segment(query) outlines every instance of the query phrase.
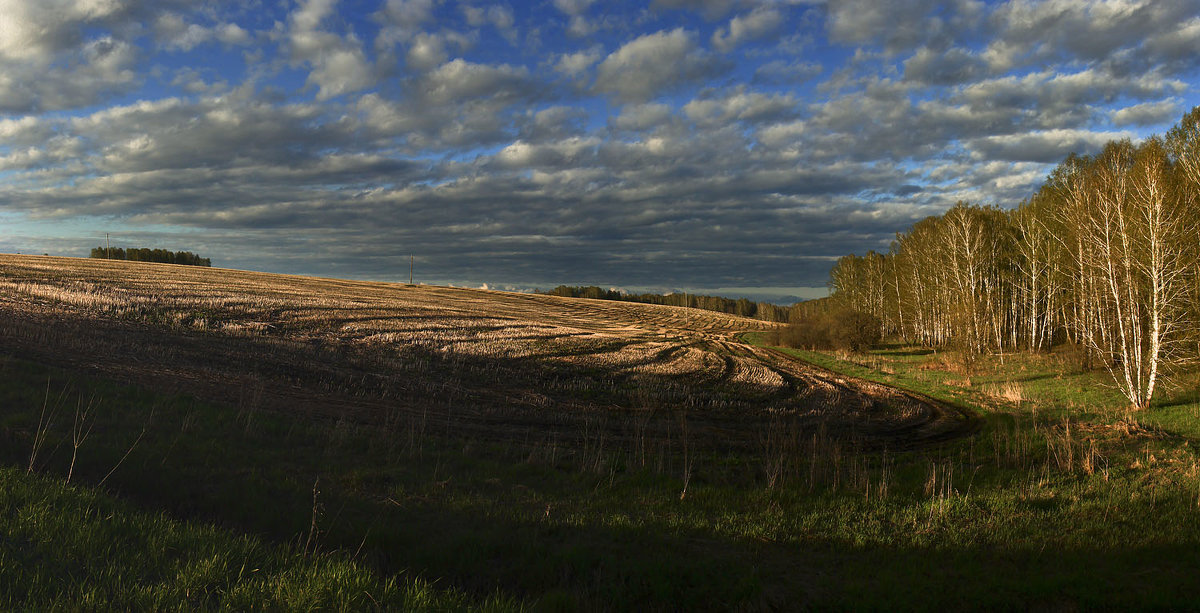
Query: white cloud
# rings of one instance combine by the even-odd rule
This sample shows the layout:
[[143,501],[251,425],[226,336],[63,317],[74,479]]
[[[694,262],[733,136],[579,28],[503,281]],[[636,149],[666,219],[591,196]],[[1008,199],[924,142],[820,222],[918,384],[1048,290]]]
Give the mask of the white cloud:
[[745,41],[762,39],[778,31],[783,20],[781,15],[777,8],[767,5],[762,5],[745,15],[737,16],[732,19],[727,27],[718,28],[712,35],[713,46],[722,51],[729,51]]
[[446,63],[428,75],[423,84],[423,93],[431,102],[446,103],[460,102],[467,99],[493,96],[506,98],[519,97],[530,86],[527,69],[504,64],[495,66],[469,62],[459,58]]
[[560,11],[569,16],[574,16],[581,15],[587,12],[592,4],[594,4],[595,0],[553,0],[553,5]]
[[1138,104],[1114,110],[1110,114],[1113,124],[1117,126],[1145,126],[1162,124],[1174,121],[1182,115],[1178,98],[1171,98],[1166,100]]
[[385,50],[399,43],[407,42],[410,38],[420,31],[424,24],[433,20],[434,0],[387,0],[381,9],[374,15],[374,19],[382,25],[375,43],[376,49]]
[[829,18],[827,24],[830,38],[834,41],[862,45],[879,45],[889,53],[901,53],[931,41],[951,42],[957,37],[968,37],[983,16],[983,3],[976,0],[910,0],[902,2],[882,2],[875,0],[832,0],[829,4]]
[[345,37],[318,29],[322,22],[333,13],[337,0],[306,0],[290,17],[289,42],[293,61],[308,63],[311,67],[307,83],[318,87],[317,99],[324,100],[344,94],[358,91],[373,85],[375,79],[372,68],[353,32]]
[[599,92],[612,93],[622,100],[629,101],[648,100],[654,98],[668,88],[712,75],[724,68],[698,48],[693,33],[679,28],[671,31],[663,31],[645,35],[627,43],[604,59],[598,66],[594,89]]
[[596,31],[596,25],[588,19],[587,14],[595,0],[553,0],[554,7],[569,17],[568,34],[575,37],[586,37]]
[[83,35],[82,30],[85,25],[99,22],[117,15],[126,9],[126,3],[119,0],[41,0],[34,2],[18,0],[0,0],[0,57],[45,62],[53,58],[53,54],[77,46]]
[[251,34],[236,23],[225,23],[215,27],[215,37],[221,42],[228,45],[243,45],[251,42]]
[[478,7],[463,3],[460,8],[468,24],[472,27],[481,27],[489,24],[495,27],[508,42],[514,45],[518,43],[518,34],[515,25],[515,18],[512,8],[506,5],[495,4],[485,7]]
[[772,147],[780,147],[789,146],[797,142],[805,133],[805,122],[801,119],[787,122],[777,123],[764,126],[756,133],[756,138],[759,142]]
[[940,51],[922,46],[917,52],[903,62],[904,74],[905,79],[928,85],[956,85],[972,82],[985,73],[986,62],[969,51],[958,47]]
[[11,64],[0,71],[0,111],[17,112],[44,111],[75,108],[95,103],[100,100],[132,88],[139,80],[133,68],[137,60],[137,50],[133,45],[108,37],[88,41],[72,54],[73,63],[45,68],[35,64]]
[[668,105],[656,103],[636,104],[623,106],[619,115],[612,119],[613,126],[621,130],[640,131],[657,127],[668,123],[673,116],[672,109]]
[[425,71],[440,65],[446,61],[448,57],[443,38],[436,34],[419,33],[414,36],[406,57],[406,66],[421,71]]
[[519,121],[519,138],[527,142],[539,143],[563,139],[583,134],[587,131],[585,126],[588,116],[586,112],[573,106],[557,105],[534,112],[528,112]]
[[170,50],[189,51],[195,47],[215,40],[227,45],[241,45],[248,44],[251,38],[249,33],[236,23],[223,23],[210,27],[203,26],[197,23],[187,23],[181,15],[171,12],[160,14],[153,24],[157,38]]
[[798,102],[790,95],[773,95],[756,92],[747,92],[744,87],[734,91],[726,92],[725,96],[717,98],[694,99],[685,104],[682,109],[687,117],[698,124],[708,126],[718,126],[733,121],[745,121],[750,122],[777,119],[794,111]]
[[496,154],[495,160],[500,167],[513,169],[550,168],[568,168],[578,166],[584,157],[593,157],[595,148],[601,143],[597,138],[570,137],[561,141],[536,145],[519,141],[512,143]]
[[572,53],[566,53],[559,55],[558,59],[554,67],[556,71],[570,77],[578,77],[599,61],[602,55],[602,48],[598,46],[594,46],[589,49]]
[[996,160],[1026,161],[1044,163],[1057,163],[1071,153],[1089,154],[1097,151],[1110,141],[1134,137],[1130,132],[1098,132],[1083,130],[1056,129],[974,139],[968,143],[968,147],[983,159]]
[[[1153,58],[1164,54],[1178,58],[1179,49],[1174,43],[1181,40],[1196,41],[1196,33],[1187,35],[1188,23],[1195,23],[1200,6],[1195,0],[1164,2],[1153,0],[1047,0],[1040,2],[1013,0],[997,7],[990,19],[999,34],[989,45],[985,55],[996,70],[1007,70],[1024,65],[1034,65],[1059,58],[1089,62],[1120,60],[1122,55],[1147,56],[1136,62],[1146,68],[1155,63]],[[1194,45],[1189,52],[1194,55]]]

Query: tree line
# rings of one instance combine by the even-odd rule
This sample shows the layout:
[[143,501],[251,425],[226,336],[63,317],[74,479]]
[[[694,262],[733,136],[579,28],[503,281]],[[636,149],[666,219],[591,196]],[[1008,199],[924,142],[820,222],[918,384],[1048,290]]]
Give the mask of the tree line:
[[969,355],[1015,350],[1044,351],[1061,344],[1075,345],[1087,367],[1107,369],[1132,407],[1147,408],[1164,377],[1180,366],[1200,358],[1200,109],[1196,107],[1164,136],[1153,136],[1137,144],[1127,140],[1111,141],[1097,155],[1069,155],[1051,173],[1039,189],[1014,209],[960,202],[941,215],[924,219],[896,237],[888,252],[844,256],[831,271],[831,298],[845,309],[870,315],[880,334],[930,346],[955,346]]
[[155,262],[210,267],[211,259],[201,257],[194,253],[186,251],[173,252],[165,249],[135,248],[108,248],[102,246],[91,249],[90,258],[122,260],[144,262]]
[[648,293],[642,294],[632,294],[613,289],[606,289],[596,286],[574,286],[561,285],[544,293],[550,295],[569,297],[611,300],[695,308],[774,322],[789,322],[793,312],[799,313],[802,309],[798,307],[801,303],[788,307],[766,302],[757,302],[744,298],[736,299],[714,296],[679,293],[661,294]]

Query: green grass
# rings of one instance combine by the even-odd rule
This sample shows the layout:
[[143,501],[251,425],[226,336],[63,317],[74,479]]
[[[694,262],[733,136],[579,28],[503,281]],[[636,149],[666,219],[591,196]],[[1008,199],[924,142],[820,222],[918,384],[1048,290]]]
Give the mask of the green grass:
[[208,524],[175,520],[163,513],[146,511],[90,488],[68,486],[60,480],[6,467],[0,469],[0,594],[0,608],[7,610],[326,610],[353,611],[377,609],[442,610],[476,606],[495,609],[516,608],[504,601],[476,603],[460,592],[437,588],[428,581],[401,576],[385,577],[342,554],[310,554]]
[[[970,373],[932,368],[931,352],[895,347],[845,360],[821,353],[800,353],[804,358],[845,373],[896,384],[983,412],[986,425],[974,438],[930,450],[887,455],[844,452],[816,459],[785,448],[771,455],[700,457],[684,493],[684,465],[669,455],[643,468],[621,451],[595,443],[595,456],[437,435],[412,438],[341,422],[317,423],[253,411],[252,393],[240,406],[213,405],[188,397],[90,378],[12,358],[0,358],[0,513],[1,608],[182,608],[350,609],[393,608],[689,609],[830,608],[1109,608],[1194,606],[1194,579],[1200,568],[1200,471],[1188,433],[1195,425],[1187,399],[1157,407],[1135,419],[1162,428],[1117,429],[1127,416],[1094,373],[1055,374],[1055,356],[1007,356],[1004,363],[976,363]],[[69,432],[75,409],[92,401],[95,425],[80,451],[72,485],[62,484],[72,456]],[[32,476],[24,473],[44,404],[55,415]],[[1014,403],[988,391],[1017,379],[1028,398]],[[769,459],[789,466],[772,486],[764,476]]]

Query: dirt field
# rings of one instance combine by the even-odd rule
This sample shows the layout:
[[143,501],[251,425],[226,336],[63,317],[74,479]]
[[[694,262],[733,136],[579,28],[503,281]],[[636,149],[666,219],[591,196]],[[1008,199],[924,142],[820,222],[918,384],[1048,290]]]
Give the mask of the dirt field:
[[907,448],[936,443],[971,432],[975,420],[951,408],[880,385],[842,377],[738,340],[741,333],[766,330],[774,324],[694,309],[467,289],[336,280],[170,265],[67,258],[0,255],[0,350],[46,363],[194,395],[251,410],[266,410],[413,433],[458,436],[570,450],[598,435],[613,446],[667,448],[684,436],[695,446],[717,451],[762,447],[781,432],[820,431],[839,441],[868,448]]

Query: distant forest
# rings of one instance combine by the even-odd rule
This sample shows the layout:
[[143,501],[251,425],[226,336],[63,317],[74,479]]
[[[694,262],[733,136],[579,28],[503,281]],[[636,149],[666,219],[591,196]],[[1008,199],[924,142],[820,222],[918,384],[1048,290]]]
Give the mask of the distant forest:
[[1039,190],[1013,210],[960,202],[942,215],[924,219],[896,238],[888,252],[844,256],[831,271],[832,300],[846,310],[868,315],[882,333],[925,345],[958,347],[968,355],[1016,350],[1043,351],[1066,344],[1077,348],[1085,367],[1106,369],[1134,408],[1148,407],[1162,379],[1200,359],[1200,109],[1196,106],[1165,137],[1153,136],[1135,145],[1129,140],[1111,141],[1095,156],[1070,155],[1054,169]]
[[765,302],[755,302],[744,298],[736,299],[714,296],[676,293],[666,294],[631,294],[616,290],[606,290],[597,286],[573,286],[561,285],[544,293],[550,295],[569,297],[599,299],[695,308],[769,321],[785,323],[797,319],[813,310],[815,301],[801,302],[787,307]]
[[102,246],[91,249],[90,258],[178,264],[207,267],[211,267],[211,260],[187,251],[174,252],[163,249],[137,248],[106,248]]

